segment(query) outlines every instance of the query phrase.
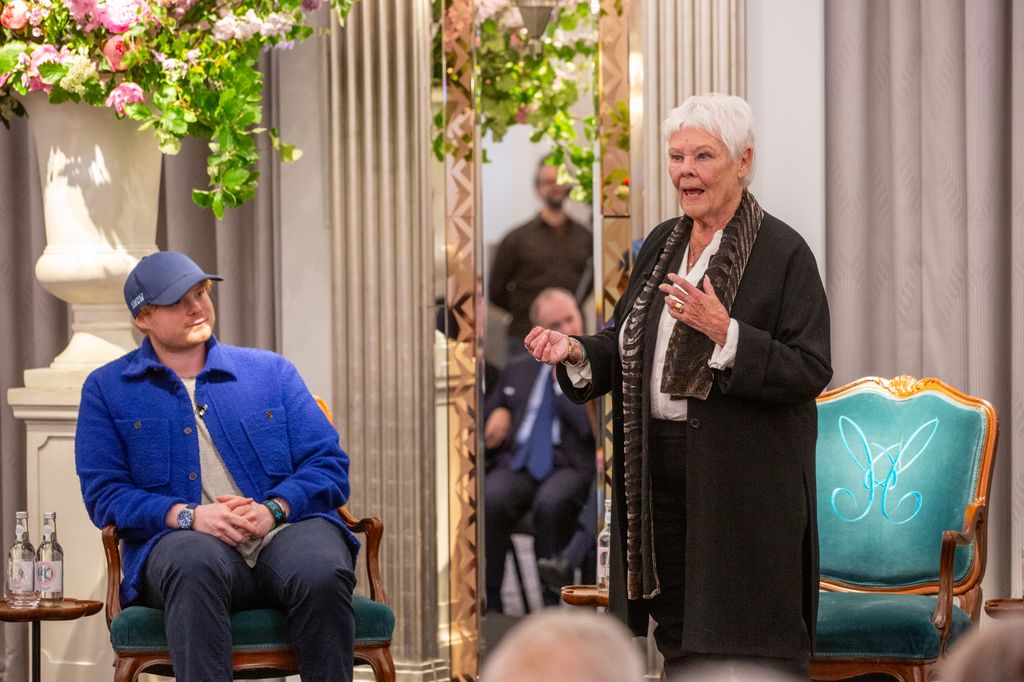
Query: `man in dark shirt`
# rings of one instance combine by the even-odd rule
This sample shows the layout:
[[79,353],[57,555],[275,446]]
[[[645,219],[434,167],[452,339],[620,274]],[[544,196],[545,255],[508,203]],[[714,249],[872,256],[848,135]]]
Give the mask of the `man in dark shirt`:
[[508,331],[510,352],[515,353],[522,350],[522,340],[532,327],[529,315],[530,304],[542,290],[551,287],[562,288],[574,293],[578,303],[588,296],[592,288],[592,232],[570,219],[562,209],[570,188],[557,182],[557,167],[541,160],[535,180],[536,190],[544,203],[537,217],[511,231],[498,246],[490,274],[489,295],[491,302],[512,314]]

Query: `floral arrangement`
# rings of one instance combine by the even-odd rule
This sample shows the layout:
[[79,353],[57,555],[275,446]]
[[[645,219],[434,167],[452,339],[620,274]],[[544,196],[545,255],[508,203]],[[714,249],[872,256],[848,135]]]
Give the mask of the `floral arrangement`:
[[[162,153],[177,154],[184,136],[209,137],[209,189],[193,191],[192,200],[222,218],[225,207],[236,207],[253,197],[258,179],[256,136],[266,132],[284,162],[298,158],[299,151],[281,141],[274,130],[261,129],[262,74],[256,68],[262,50],[285,48],[312,35],[308,14],[320,8],[321,0],[0,0],[0,118],[7,127],[12,116],[24,115],[24,108],[15,96],[37,91],[46,92],[51,103],[74,101],[112,109],[112,115],[138,120],[142,129],[152,128]],[[343,23],[355,0],[327,0]]]
[[[494,141],[500,141],[511,125],[530,125],[534,130],[531,140],[535,142],[545,139],[553,146],[548,162],[559,166],[560,181],[573,183],[572,198],[588,203],[592,200],[594,145],[597,129],[595,115],[580,116],[573,109],[585,94],[592,96],[595,91],[597,40],[597,17],[590,0],[561,0],[542,36],[529,37],[518,9],[510,0],[477,0],[475,45],[466,47],[475,49],[478,118],[482,137],[489,134]],[[474,19],[464,3],[456,3],[443,8],[441,0],[434,0],[434,85],[442,85],[443,63],[454,63],[455,36],[462,34]],[[454,150],[444,139],[445,112],[441,111],[435,117],[434,153],[439,159]]]

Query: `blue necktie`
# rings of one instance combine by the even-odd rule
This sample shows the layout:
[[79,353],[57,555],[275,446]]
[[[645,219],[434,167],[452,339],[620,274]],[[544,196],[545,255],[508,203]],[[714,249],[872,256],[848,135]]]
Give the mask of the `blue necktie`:
[[542,480],[550,473],[553,466],[552,445],[554,410],[554,393],[551,369],[545,366],[541,371],[543,375],[540,401],[531,431],[526,441],[519,445],[512,466],[513,470],[519,470],[524,466],[535,480]]

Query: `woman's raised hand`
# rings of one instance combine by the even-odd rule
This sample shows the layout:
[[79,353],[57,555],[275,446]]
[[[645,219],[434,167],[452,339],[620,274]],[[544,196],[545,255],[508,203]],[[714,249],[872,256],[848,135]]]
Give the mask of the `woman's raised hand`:
[[532,329],[525,338],[524,343],[527,350],[534,358],[549,365],[553,365],[564,361],[568,358],[570,350],[569,336],[563,333],[537,326]]

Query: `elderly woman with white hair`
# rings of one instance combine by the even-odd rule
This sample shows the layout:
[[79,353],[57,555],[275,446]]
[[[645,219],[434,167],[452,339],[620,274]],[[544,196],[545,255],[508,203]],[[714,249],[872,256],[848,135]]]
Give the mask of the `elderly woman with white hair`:
[[648,615],[656,621],[655,637],[670,676],[694,664],[741,659],[807,678],[817,609],[818,567],[814,457],[817,425],[815,399],[831,378],[828,304],[813,254],[798,232],[764,211],[748,190],[755,152],[751,107],[740,97],[711,94],[689,98],[665,120],[669,175],[684,215],[655,226],[644,242],[610,326],[593,336],[570,337],[557,331],[534,328],[524,341],[534,358],[555,365],[564,394],[580,403],[611,392],[614,410],[613,496],[610,607],[639,635],[646,634]]

